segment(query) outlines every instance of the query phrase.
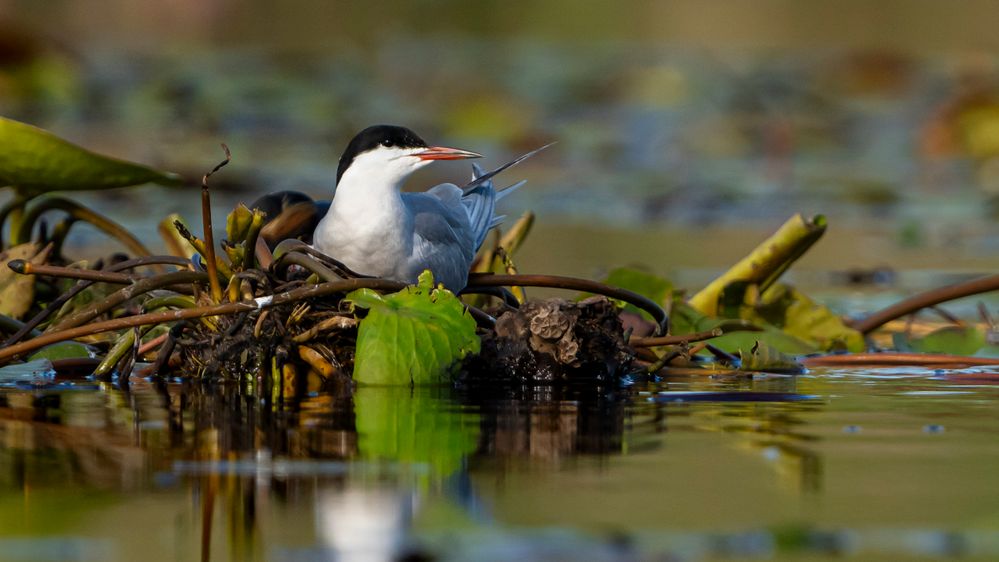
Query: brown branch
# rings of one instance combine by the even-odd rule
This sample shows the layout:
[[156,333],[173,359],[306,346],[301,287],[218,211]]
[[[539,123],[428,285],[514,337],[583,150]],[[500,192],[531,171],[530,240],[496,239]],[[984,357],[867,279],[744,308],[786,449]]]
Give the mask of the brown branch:
[[951,368],[961,368],[974,366],[999,365],[999,358],[990,358],[963,356],[944,354],[936,354],[901,352],[880,352],[878,353],[863,353],[824,355],[809,357],[799,357],[798,362],[807,367],[878,367],[909,366]]
[[205,256],[210,288],[213,300],[218,303],[222,301],[222,290],[218,278],[218,270],[214,245],[211,205],[208,184],[209,177],[230,162],[231,156],[228,146],[223,143],[222,147],[225,154],[225,160],[221,162],[211,171],[204,175],[202,182],[201,202],[206,255]]
[[78,326],[92,320],[98,316],[135,297],[150,291],[174,285],[204,282],[207,274],[203,272],[187,271],[178,271],[145,278],[140,280],[113,293],[104,299],[79,310],[64,318],[55,327],[56,331]]
[[888,322],[919,310],[945,302],[978,294],[999,290],[999,275],[994,275],[934,289],[912,296],[886,308],[871,314],[859,320],[846,322],[853,328],[864,334],[870,333]]
[[634,337],[629,340],[629,344],[634,347],[651,347],[684,344],[712,339],[722,335],[726,332],[720,328],[713,328],[715,329],[684,335],[675,335],[655,337]]
[[128,284],[142,277],[122,273],[85,269],[64,267],[41,264],[33,264],[24,260],[19,259],[8,262],[8,267],[18,274],[31,275],[39,275],[115,284]]
[[[94,281],[82,280],[57,298],[37,314],[18,331],[2,343],[0,347],[5,347],[16,343],[33,330],[53,313],[59,310],[64,304],[87,288],[94,284]],[[124,261],[109,266],[100,271],[109,273],[156,264],[165,264],[181,266],[187,266],[191,264],[187,260],[171,256],[149,256]]]

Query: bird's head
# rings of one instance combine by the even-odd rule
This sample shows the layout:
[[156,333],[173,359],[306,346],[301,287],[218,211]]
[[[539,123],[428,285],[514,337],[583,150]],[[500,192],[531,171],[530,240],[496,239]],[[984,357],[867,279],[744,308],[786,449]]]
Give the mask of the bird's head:
[[379,177],[400,182],[417,170],[437,160],[452,160],[482,157],[480,154],[464,150],[438,146],[430,146],[413,131],[405,127],[388,125],[377,125],[366,128],[353,138],[340,158],[337,173],[337,185],[348,170],[356,170],[360,177]]

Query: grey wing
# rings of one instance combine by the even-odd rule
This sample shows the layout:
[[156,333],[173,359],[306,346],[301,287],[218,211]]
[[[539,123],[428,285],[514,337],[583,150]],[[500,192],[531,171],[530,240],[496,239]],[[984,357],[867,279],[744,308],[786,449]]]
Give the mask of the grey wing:
[[423,193],[403,193],[404,202],[413,219],[414,233],[413,261],[411,275],[418,275],[425,267],[431,269],[438,281],[455,290],[463,287],[468,271],[477,249],[475,245],[475,234],[472,230],[467,213],[461,201],[462,191],[456,186],[449,184],[441,184]]

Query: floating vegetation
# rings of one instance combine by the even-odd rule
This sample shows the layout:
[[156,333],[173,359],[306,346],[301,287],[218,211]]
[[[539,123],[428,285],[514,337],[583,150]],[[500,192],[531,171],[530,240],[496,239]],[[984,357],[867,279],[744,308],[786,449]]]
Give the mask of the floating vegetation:
[[[534,218],[529,213],[484,248],[460,296],[436,285],[429,271],[414,285],[360,275],[299,240],[283,240],[271,250],[264,236],[265,212],[239,205],[226,217],[225,240],[214,242],[209,178],[229,162],[230,154],[201,180],[202,237],[179,217],[169,217],[159,228],[174,255],[154,256],[124,229],[69,199],[43,196],[49,187],[61,189],[103,188],[151,181],[176,182],[174,175],[95,155],[30,126],[3,119],[0,126],[0,182],[10,185],[18,195],[0,214],[12,232],[4,257],[10,268],[0,274],[0,329],[4,336],[0,361],[48,359],[56,366],[90,364],[94,375],[127,383],[131,375],[235,382],[248,392],[280,401],[319,388],[346,388],[353,384],[406,385],[420,384],[515,385],[578,383],[596,386],[615,385],[629,375],[656,376],[671,368],[696,368],[708,371],[802,373],[805,363],[818,364],[822,359],[798,360],[800,356],[828,351],[859,352],[871,347],[864,337],[886,322],[943,300],[996,288],[996,280],[988,278],[923,295],[856,322],[846,321],[791,286],[779,283],[780,276],[825,233],[825,218],[795,216],[728,272],[689,298],[667,280],[625,267],[611,272],[604,282],[549,275],[519,274],[513,257],[528,235]],[[118,255],[93,264],[68,262],[60,251],[71,225],[88,221],[122,242],[135,257]],[[975,352],[989,339],[973,326],[948,327],[939,333],[910,338],[898,350]],[[524,287],[547,287],[571,291],[578,299],[527,300]],[[59,210],[68,216],[50,231],[41,216]],[[869,355],[839,355],[835,361],[869,361]]]

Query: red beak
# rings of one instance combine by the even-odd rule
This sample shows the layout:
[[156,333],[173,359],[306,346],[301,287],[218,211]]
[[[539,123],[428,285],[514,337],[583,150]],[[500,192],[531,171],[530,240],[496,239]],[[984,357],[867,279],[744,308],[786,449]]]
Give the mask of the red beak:
[[412,155],[424,160],[453,160],[475,158],[479,158],[483,155],[469,151],[452,148],[436,146],[432,146]]

